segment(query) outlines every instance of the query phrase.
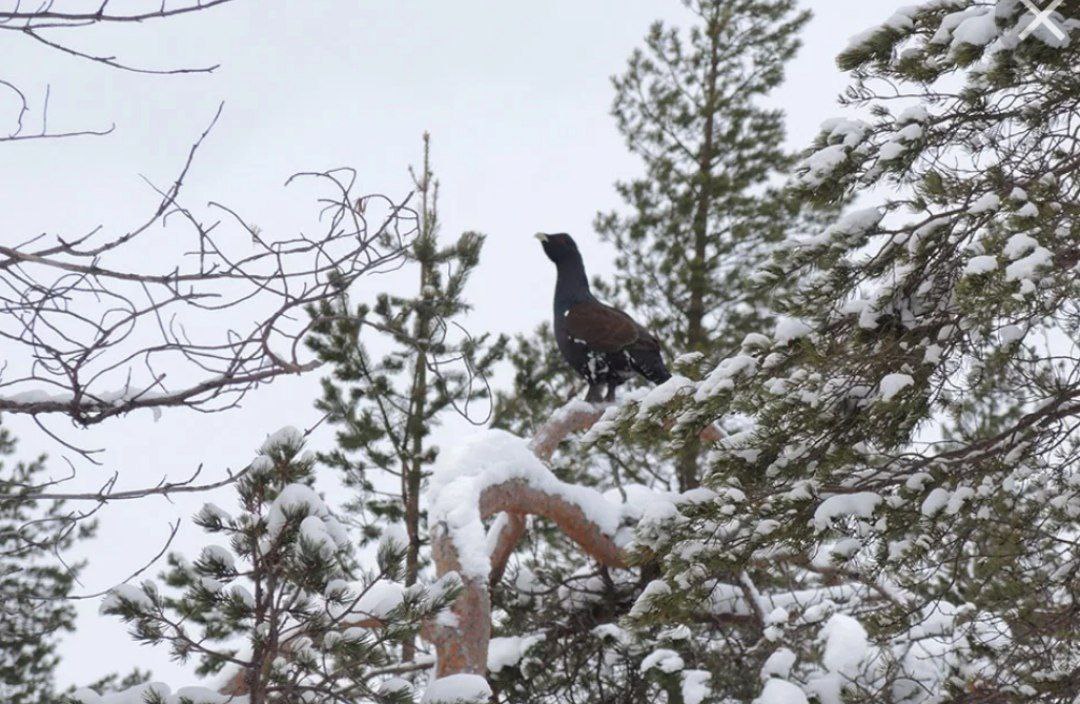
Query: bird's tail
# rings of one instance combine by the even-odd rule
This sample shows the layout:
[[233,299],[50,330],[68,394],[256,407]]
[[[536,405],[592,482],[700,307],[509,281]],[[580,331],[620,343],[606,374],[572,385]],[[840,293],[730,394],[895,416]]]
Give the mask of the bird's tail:
[[632,367],[649,381],[655,384],[661,384],[670,379],[672,375],[665,365],[659,350],[641,350],[632,356]]
[[673,376],[661,360],[659,367],[648,371],[642,371],[643,375],[650,381],[658,385],[667,381]]

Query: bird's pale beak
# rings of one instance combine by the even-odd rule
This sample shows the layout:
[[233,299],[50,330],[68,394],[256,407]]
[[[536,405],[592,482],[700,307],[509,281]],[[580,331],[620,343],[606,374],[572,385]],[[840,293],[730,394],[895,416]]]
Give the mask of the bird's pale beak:
[[546,243],[548,239],[548,235],[544,233],[536,233],[535,235],[536,239],[540,241],[542,243]]

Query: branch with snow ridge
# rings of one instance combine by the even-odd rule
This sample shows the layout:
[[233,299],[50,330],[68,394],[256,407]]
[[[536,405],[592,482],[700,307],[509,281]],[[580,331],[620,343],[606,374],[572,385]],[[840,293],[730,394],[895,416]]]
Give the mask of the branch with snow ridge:
[[[607,567],[627,568],[620,542],[615,538],[622,518],[621,506],[605,498],[597,490],[560,481],[545,465],[561,441],[574,432],[586,431],[611,410],[574,400],[554,413],[529,441],[500,430],[487,430],[441,454],[432,475],[429,498],[433,553],[437,574],[459,573],[464,589],[452,608],[450,623],[433,626],[427,634],[437,651],[436,678],[462,674],[485,676],[491,629],[490,585],[497,582],[525,529],[525,515],[540,515],[553,521],[592,558]],[[719,432],[711,425],[700,433],[703,441],[715,440]],[[490,532],[485,532],[482,520],[502,512]]]

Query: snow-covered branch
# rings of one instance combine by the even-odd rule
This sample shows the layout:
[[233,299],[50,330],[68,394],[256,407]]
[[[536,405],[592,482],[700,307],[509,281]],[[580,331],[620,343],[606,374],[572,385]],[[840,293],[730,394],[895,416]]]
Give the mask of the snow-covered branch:
[[[525,515],[539,515],[552,521],[586,553],[605,567],[625,568],[627,563],[622,551],[624,536],[618,534],[623,508],[593,489],[562,482],[545,465],[561,441],[573,433],[588,430],[606,410],[583,402],[572,402],[557,411],[528,441],[500,430],[485,431],[442,453],[433,473],[429,496],[435,566],[439,575],[458,573],[464,589],[451,608],[452,615],[427,631],[437,650],[436,677],[464,674],[486,675],[491,626],[490,584],[496,583],[525,528]],[[490,531],[484,531],[483,520],[501,513]],[[703,439],[710,439],[716,431],[712,426],[702,433]]]

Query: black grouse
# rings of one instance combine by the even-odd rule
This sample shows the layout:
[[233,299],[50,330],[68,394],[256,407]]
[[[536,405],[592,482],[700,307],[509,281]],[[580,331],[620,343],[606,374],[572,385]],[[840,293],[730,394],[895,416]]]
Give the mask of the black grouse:
[[589,386],[586,398],[588,402],[613,401],[616,388],[636,373],[657,384],[667,381],[671,376],[663,361],[659,343],[648,331],[623,312],[599,302],[591,293],[581,255],[573,239],[567,234],[540,234],[536,234],[548,258],[556,264],[557,274],[554,298],[554,332],[559,349],[569,365],[585,378]]

